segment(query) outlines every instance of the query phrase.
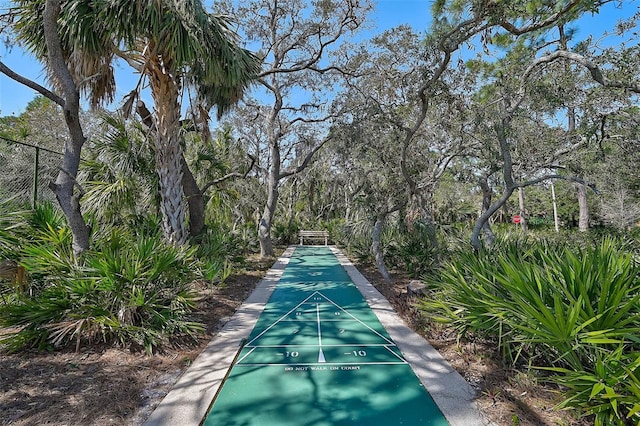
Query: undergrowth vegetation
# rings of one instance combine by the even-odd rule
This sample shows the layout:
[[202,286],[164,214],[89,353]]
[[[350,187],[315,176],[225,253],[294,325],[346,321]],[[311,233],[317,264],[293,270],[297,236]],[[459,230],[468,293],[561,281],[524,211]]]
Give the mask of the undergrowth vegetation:
[[431,293],[420,302],[421,311],[431,320],[448,323],[456,329],[460,336],[476,335],[495,340],[505,358],[514,364],[525,365],[538,370],[544,380],[558,385],[563,396],[558,408],[574,408],[583,416],[593,416],[596,425],[631,425],[640,422],[640,288],[638,254],[628,242],[606,238],[594,245],[583,240],[578,244],[565,244],[516,238],[499,240],[489,249],[478,252],[463,247],[452,253],[440,270],[425,277]]
[[5,282],[0,303],[0,327],[9,327],[0,340],[0,344],[11,352],[31,347],[42,349],[86,344],[99,342],[114,343],[125,347],[142,348],[149,354],[168,343],[193,342],[204,327],[191,319],[198,298],[192,284],[194,279],[203,278],[214,284],[222,282],[231,272],[231,262],[237,261],[243,246],[237,242],[233,235],[220,229],[210,229],[201,236],[199,245],[178,247],[165,243],[157,227],[141,227],[135,230],[124,226],[113,226],[94,237],[94,246],[80,259],[74,258],[71,246],[71,234],[58,210],[50,204],[42,204],[35,209],[4,215],[3,231],[0,235],[1,258],[16,259],[29,273],[28,291],[18,291]]

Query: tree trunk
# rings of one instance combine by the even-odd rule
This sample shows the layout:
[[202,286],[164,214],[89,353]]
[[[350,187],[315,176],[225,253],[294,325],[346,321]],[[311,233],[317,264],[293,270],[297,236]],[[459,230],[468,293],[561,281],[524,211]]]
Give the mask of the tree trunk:
[[[205,220],[205,204],[203,191],[199,187],[184,157],[181,152],[182,185],[184,194],[187,199],[189,215],[189,234],[192,238],[198,236],[204,228]],[[137,112],[143,122],[152,134],[154,138],[158,138],[157,131],[158,126],[155,124],[151,113],[147,108],[143,101],[138,100],[136,107]]]
[[271,221],[274,213],[275,207],[272,208],[269,202],[265,207],[262,217],[260,219],[258,229],[258,234],[260,246],[260,256],[263,258],[270,257],[274,256],[273,246],[270,234],[271,226]]
[[85,140],[79,117],[80,107],[80,96],[76,85],[71,76],[64,59],[57,31],[57,19],[60,12],[60,0],[46,0],[43,18],[43,29],[47,46],[48,62],[64,93],[64,101],[63,110],[66,124],[71,138],[65,143],[63,164],[55,182],[49,185],[55,194],[59,204],[66,218],[72,234],[72,248],[76,259],[89,248],[89,229],[85,222],[81,212],[80,199],[82,191],[78,194],[74,193],[81,155],[81,150]]
[[554,183],[552,181],[551,186],[552,198],[553,206],[553,210],[554,222],[555,232],[559,234],[559,222],[558,215],[557,202]]
[[374,225],[372,243],[371,247],[371,251],[375,259],[376,264],[380,273],[385,281],[390,284],[392,281],[389,273],[385,265],[384,260],[384,256],[381,247],[381,234],[387,214],[386,212],[384,213],[379,213],[377,217]]
[[258,231],[258,235],[261,253],[262,258],[274,256],[273,246],[270,233],[273,219],[277,205],[279,194],[280,154],[279,149],[276,143],[271,145],[271,159],[272,163],[269,172],[267,190],[267,202],[259,222]]
[[271,163],[268,171],[267,186],[267,201],[258,225],[258,236],[260,247],[261,258],[274,256],[273,246],[270,233],[273,219],[277,205],[279,194],[279,188],[281,164],[281,157],[279,141],[279,135],[276,129],[278,114],[282,107],[282,98],[276,90],[276,101],[265,122],[269,146],[270,159]]
[[587,232],[589,229],[589,208],[587,198],[587,189],[586,185],[582,184],[577,184],[576,187],[577,191],[577,195],[579,207],[579,218],[578,227],[579,231],[583,232]]
[[157,128],[157,133],[155,139],[155,150],[156,168],[159,178],[163,235],[168,242],[175,245],[182,245],[188,240],[188,234],[186,228],[186,211],[182,181],[182,152],[180,144],[179,129],[180,109],[178,100],[179,92],[175,77],[165,69],[157,55],[147,59],[146,69],[148,74],[155,106],[155,121]]
[[[484,238],[488,245],[491,245],[495,239],[495,235],[492,230],[490,225],[489,218],[487,218],[477,232],[477,235],[475,232],[475,226],[472,236],[472,245],[477,251],[480,247],[480,241],[479,236],[481,231],[484,235]],[[482,176],[478,181],[482,191],[482,199],[481,216],[491,208],[492,202],[493,192],[488,183],[488,176]]]
[[437,239],[436,224],[433,215],[433,194],[434,188],[429,188],[429,190],[422,190],[415,195],[417,204],[418,204],[420,212],[420,216],[419,218],[423,225],[427,227],[430,246],[435,249],[438,245]]
[[182,179],[182,187],[187,200],[189,216],[189,234],[191,237],[195,237],[201,234],[205,225],[205,205],[204,196],[197,183],[183,155],[181,157]]
[[[485,228],[490,218],[508,199],[514,193],[515,188],[507,188],[498,201],[491,205],[491,207],[481,214],[477,220],[472,231],[471,241],[472,247],[476,250],[480,250],[482,246],[479,236],[481,231]],[[492,243],[488,241],[489,244]]]
[[519,209],[520,222],[521,230],[524,232],[528,231],[527,230],[527,225],[526,210],[525,203],[524,188],[520,187],[518,189]]
[[299,186],[297,178],[292,180],[291,185],[291,189],[289,192],[287,203],[287,229],[290,230],[293,225],[295,217],[295,212],[294,208],[295,206],[295,202],[299,196],[298,190]]
[[351,222],[351,211],[352,199],[353,197],[351,193],[351,189],[348,185],[344,185],[343,188],[344,192],[345,214],[344,220],[346,225],[349,225]]

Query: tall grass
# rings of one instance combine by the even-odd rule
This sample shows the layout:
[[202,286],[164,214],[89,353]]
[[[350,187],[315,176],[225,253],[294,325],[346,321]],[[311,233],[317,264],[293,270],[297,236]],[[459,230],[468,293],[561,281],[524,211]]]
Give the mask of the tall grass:
[[[488,251],[459,250],[439,273],[427,278],[432,295],[421,302],[421,310],[432,319],[452,324],[461,335],[470,332],[495,339],[505,357],[513,362],[523,361],[527,364],[551,369],[552,380],[567,387],[567,397],[561,407],[581,407],[584,413],[594,415],[606,425],[640,420],[637,389],[635,375],[640,345],[640,285],[637,277],[640,269],[632,254],[622,249],[620,244],[611,239],[604,239],[599,245],[572,248],[558,244],[521,240],[500,242]],[[607,375],[617,379],[603,387],[601,379],[587,392],[578,382],[588,375],[598,378],[598,367],[602,371],[612,367],[618,373]]]

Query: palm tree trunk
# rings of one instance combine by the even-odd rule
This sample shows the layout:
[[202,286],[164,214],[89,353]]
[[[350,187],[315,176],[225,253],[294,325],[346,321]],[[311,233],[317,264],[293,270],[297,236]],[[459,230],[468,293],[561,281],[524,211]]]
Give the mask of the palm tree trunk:
[[175,76],[170,74],[170,64],[162,64],[160,57],[156,56],[148,60],[146,69],[149,76],[152,95],[155,105],[155,121],[157,128],[155,143],[156,171],[159,177],[159,187],[161,198],[162,229],[165,239],[172,244],[181,245],[187,241],[188,235],[186,228],[186,211],[182,181],[182,152],[180,144],[179,131],[180,108],[178,100],[179,88]]
[[198,185],[196,180],[183,156],[181,157],[182,177],[182,184],[184,193],[187,199],[189,215],[189,233],[191,237],[196,237],[202,233],[205,225],[205,204],[204,195]]

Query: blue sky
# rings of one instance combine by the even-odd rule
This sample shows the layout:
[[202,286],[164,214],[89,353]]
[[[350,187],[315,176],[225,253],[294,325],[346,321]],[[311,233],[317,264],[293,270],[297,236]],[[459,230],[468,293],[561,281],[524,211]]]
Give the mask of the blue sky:
[[[379,0],[374,17],[374,27],[371,31],[376,33],[406,23],[410,24],[418,30],[426,29],[429,24],[429,11],[432,0]],[[17,83],[0,74],[0,116],[12,115],[19,115],[34,97],[36,92]],[[42,83],[42,68],[39,63],[31,58],[19,49],[7,50],[2,46],[0,50],[0,55],[5,64],[24,76]],[[135,83],[125,84],[117,90],[116,102],[129,92]],[[130,69],[124,68],[118,74],[130,73]],[[1,1],[4,6],[7,2]]]
[[[373,17],[374,27],[370,32],[377,33],[402,24],[410,24],[418,31],[426,30],[430,20],[430,7],[433,0],[379,0]],[[585,39],[588,34],[601,34],[603,30],[612,28],[616,21],[623,17],[628,17],[639,11],[638,1],[631,1],[627,0],[622,11],[609,4],[597,17],[585,17],[579,21],[577,39]],[[34,91],[11,80],[0,73],[0,116],[13,115],[18,115],[22,112],[29,101],[36,95]],[[41,82],[43,75],[41,65],[19,49],[7,50],[3,45],[0,49],[0,55],[5,64],[26,77]],[[118,90],[117,101],[130,91],[132,85],[126,84],[127,87],[120,87]],[[130,73],[128,69],[122,69],[120,74]],[[3,7],[8,2],[2,1]]]

